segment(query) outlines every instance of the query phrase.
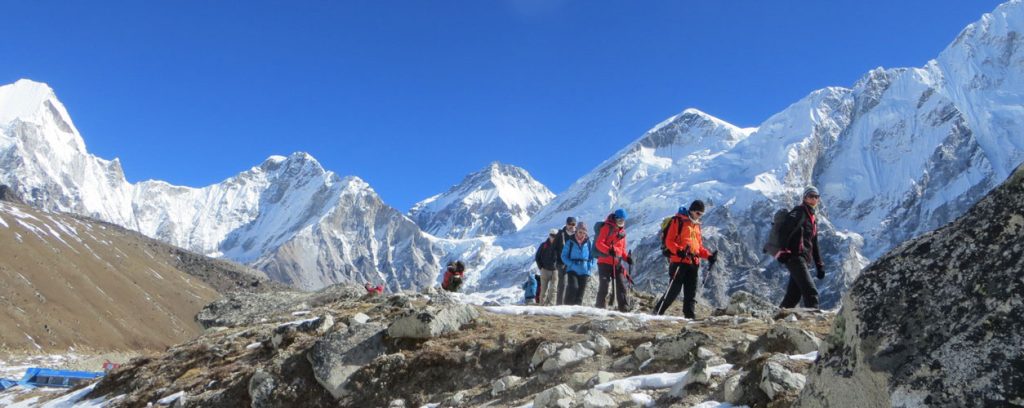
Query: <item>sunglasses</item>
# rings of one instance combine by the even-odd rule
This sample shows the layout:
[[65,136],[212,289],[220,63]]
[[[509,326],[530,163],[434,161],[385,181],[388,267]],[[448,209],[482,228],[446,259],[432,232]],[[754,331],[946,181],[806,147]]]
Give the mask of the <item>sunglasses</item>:
[[808,195],[807,198],[816,199],[820,199],[820,195],[816,195],[812,194],[813,195]]

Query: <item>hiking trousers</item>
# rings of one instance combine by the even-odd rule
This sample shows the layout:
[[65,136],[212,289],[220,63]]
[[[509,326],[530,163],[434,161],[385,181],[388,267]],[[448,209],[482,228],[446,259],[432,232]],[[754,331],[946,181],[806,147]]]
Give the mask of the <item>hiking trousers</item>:
[[556,299],[556,288],[551,285],[553,284],[557,285],[558,276],[556,270],[540,269],[541,273],[541,289],[537,296],[538,304],[547,305],[553,305]]
[[782,308],[791,308],[796,307],[801,299],[803,299],[803,306],[807,308],[819,308],[819,294],[815,284],[812,279],[808,265],[804,257],[798,256],[792,256],[785,264],[790,273],[790,278],[786,293],[780,306]]
[[566,265],[561,264],[557,266],[558,272],[557,283],[557,287],[556,304],[561,305],[565,304],[564,297],[566,288],[566,284],[567,274]]
[[567,272],[567,279],[565,297],[565,305],[581,305],[585,291],[590,276],[578,275],[572,272]]
[[612,301],[618,303],[618,310],[625,313],[628,309],[627,303],[626,288],[623,275],[620,273],[615,273],[615,268],[611,265],[600,263],[598,264],[599,280],[599,284],[597,296],[596,307],[601,309],[605,308],[610,283],[614,280],[614,285],[615,299]]
[[670,263],[670,275],[671,281],[667,292],[664,297],[656,306],[656,314],[662,315],[667,311],[678,296],[681,290],[684,296],[683,303],[683,316],[690,319],[696,318],[694,312],[696,301],[696,295],[698,283],[698,277],[699,265],[684,263]]

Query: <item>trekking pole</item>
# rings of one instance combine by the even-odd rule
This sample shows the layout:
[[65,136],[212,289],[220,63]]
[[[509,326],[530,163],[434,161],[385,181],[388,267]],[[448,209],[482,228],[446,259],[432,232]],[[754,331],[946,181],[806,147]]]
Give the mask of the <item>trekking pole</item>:
[[[708,267],[702,280],[701,286],[706,288],[707,282],[715,265],[714,263],[709,263]],[[718,251],[716,250],[713,254],[713,256],[715,256],[717,261],[717,255]]]

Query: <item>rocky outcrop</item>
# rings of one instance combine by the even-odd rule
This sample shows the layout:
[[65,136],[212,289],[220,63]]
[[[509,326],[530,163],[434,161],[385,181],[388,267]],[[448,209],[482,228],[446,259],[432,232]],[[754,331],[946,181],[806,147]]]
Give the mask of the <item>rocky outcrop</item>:
[[396,321],[388,328],[388,335],[395,338],[424,339],[436,337],[459,330],[462,326],[475,320],[479,315],[474,307],[462,304],[449,304],[438,307],[430,307],[426,310],[407,316]]
[[1024,403],[1024,303],[1024,194],[1024,167],[1020,167],[1002,185],[951,224],[901,245],[870,266],[855,283],[846,296],[827,350],[816,365],[801,396],[798,407],[964,406],[1000,406]]
[[377,357],[386,353],[384,345],[384,335],[386,328],[383,324],[375,323],[353,325],[345,330],[336,331],[316,342],[307,354],[307,358],[312,366],[315,379],[336,398],[344,396],[347,383],[352,374],[371,362]]

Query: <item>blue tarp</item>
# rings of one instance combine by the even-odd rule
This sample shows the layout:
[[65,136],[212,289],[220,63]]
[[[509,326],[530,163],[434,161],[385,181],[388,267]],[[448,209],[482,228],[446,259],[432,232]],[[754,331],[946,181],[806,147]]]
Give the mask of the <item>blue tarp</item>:
[[22,379],[18,384],[23,386],[36,387],[62,387],[69,388],[77,385],[103,376],[103,372],[93,372],[60,370],[41,368],[29,368]]
[[3,378],[0,378],[0,391],[2,391],[13,387],[17,385],[17,381],[12,380]]

